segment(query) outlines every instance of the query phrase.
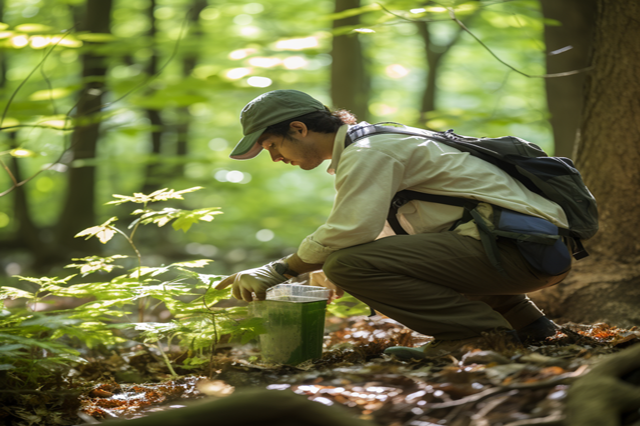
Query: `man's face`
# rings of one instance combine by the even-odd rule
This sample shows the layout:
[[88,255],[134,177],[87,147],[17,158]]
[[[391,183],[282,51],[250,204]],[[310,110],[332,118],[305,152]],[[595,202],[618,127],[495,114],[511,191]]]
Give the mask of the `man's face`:
[[321,164],[325,159],[321,154],[318,143],[314,140],[313,133],[308,133],[303,137],[299,137],[298,133],[286,137],[279,135],[262,135],[258,141],[267,152],[271,155],[272,161],[276,162],[280,161],[294,166],[298,166],[304,170],[310,170],[315,168]]

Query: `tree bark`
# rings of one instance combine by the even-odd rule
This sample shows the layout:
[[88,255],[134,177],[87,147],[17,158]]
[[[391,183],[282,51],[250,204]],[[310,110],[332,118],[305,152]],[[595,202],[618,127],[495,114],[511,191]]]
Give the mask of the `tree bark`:
[[640,204],[638,193],[640,185],[640,81],[637,76],[640,65],[640,0],[599,0],[593,60],[594,69],[587,78],[585,104],[580,137],[576,151],[576,160],[588,186],[598,201],[601,224],[599,232],[590,244],[592,250],[602,256],[616,260],[631,261],[636,260],[640,254],[640,228],[637,221]]
[[[545,24],[544,39],[546,47],[546,65],[548,74],[559,73],[587,68],[589,64],[596,17],[596,0],[541,0],[543,14],[546,19],[552,19],[560,22],[561,26]],[[574,158],[573,151],[581,117],[586,73],[579,74],[563,77],[545,79],[545,84],[548,106],[555,144],[555,156]]]
[[[332,48],[331,83],[331,95],[333,106],[337,108],[350,110],[360,120],[367,121],[369,114],[368,109],[370,85],[361,43],[357,33],[346,34],[334,36]],[[347,10],[360,7],[360,0],[335,0],[335,12],[338,13]],[[345,26],[357,26],[360,22],[359,15],[333,21],[333,28],[336,29]]]
[[[98,247],[96,243],[73,238],[76,233],[88,227],[96,225],[95,198],[95,178],[96,170],[95,159],[100,127],[102,103],[105,87],[104,79],[107,71],[106,58],[89,51],[82,56],[82,73],[84,84],[76,109],[76,127],[71,137],[70,152],[74,162],[69,169],[67,190],[63,209],[57,225],[57,245],[73,252],[83,252],[91,248]],[[85,17],[81,30],[96,33],[110,33],[112,0],[87,0],[86,5]]]
[[593,256],[576,264],[569,279],[557,286],[530,296],[547,312],[577,322],[603,321],[623,327],[640,324],[640,266],[640,229],[637,222],[640,200],[638,193],[640,186],[640,88],[638,73],[640,66],[640,0],[598,0],[598,14],[594,40],[593,69],[587,77],[581,131],[576,152],[577,164],[586,182],[598,201],[600,216],[600,232],[585,244]]

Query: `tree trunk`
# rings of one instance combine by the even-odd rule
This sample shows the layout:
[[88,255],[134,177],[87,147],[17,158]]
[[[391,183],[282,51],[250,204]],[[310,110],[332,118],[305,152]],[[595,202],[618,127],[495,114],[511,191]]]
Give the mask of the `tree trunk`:
[[[458,41],[463,30],[461,27],[457,26],[454,34],[451,39],[447,43],[440,45],[433,43],[428,22],[423,21],[416,22],[419,33],[423,40],[427,65],[428,70],[421,102],[419,127],[425,126],[429,113],[436,110],[436,84],[440,66],[446,55],[450,50]],[[472,14],[461,19],[461,22],[466,25],[475,17],[480,9],[478,9]]]
[[422,38],[424,43],[425,53],[428,71],[421,103],[420,116],[421,125],[424,125],[427,119],[426,116],[429,112],[436,110],[435,98],[436,92],[436,79],[441,61],[448,49],[444,50],[438,49],[433,45],[427,22],[421,21],[416,23],[418,31]]
[[[583,69],[589,66],[596,15],[596,0],[541,0],[543,14],[545,18],[559,21],[561,25],[545,25],[544,37],[547,57],[546,61],[547,73],[551,74]],[[586,74],[582,73],[564,77],[545,79],[547,101],[555,144],[555,156],[573,158],[574,143],[580,123]]]
[[587,77],[581,132],[576,150],[577,162],[587,184],[597,199],[600,213],[600,231],[593,239],[585,242],[592,256],[576,265],[572,274],[566,282],[532,296],[548,312],[577,322],[591,322],[601,320],[621,326],[640,325],[640,261],[640,229],[637,222],[640,200],[638,193],[640,186],[640,121],[640,81],[637,76],[640,65],[640,0],[598,0],[598,14],[594,41],[593,70]]
[[[107,71],[106,58],[89,51],[82,56],[82,73],[84,84],[76,109],[76,127],[71,137],[70,152],[74,162],[69,169],[67,191],[62,212],[58,222],[57,233],[57,244],[73,252],[85,252],[89,249],[97,247],[94,239],[87,241],[73,238],[76,233],[88,227],[96,225],[95,201],[95,176],[96,170],[95,159],[100,127],[102,103],[105,87],[104,79]],[[110,33],[112,0],[87,0],[85,17],[81,30],[96,33]]]
[[[368,119],[368,109],[370,85],[369,79],[366,69],[362,46],[357,32],[334,36],[332,48],[331,83],[331,97],[334,108],[348,109],[361,121]],[[347,10],[360,7],[360,0],[335,0],[335,12],[338,13]],[[333,21],[333,28],[336,29],[345,26],[356,26],[360,23],[359,15]]]
[[601,223],[600,231],[590,245],[599,255],[616,260],[635,261],[640,254],[640,229],[637,222],[640,203],[638,192],[640,181],[640,84],[638,73],[640,66],[640,0],[599,0],[593,61],[594,69],[587,78],[585,105],[580,137],[576,151],[576,158],[588,186],[598,201]]
[[[178,109],[177,119],[179,120],[176,126],[177,141],[176,152],[177,156],[184,159],[188,153],[188,146],[191,118],[192,117],[187,107],[182,107]],[[192,30],[192,36],[199,41],[193,45],[201,46],[203,33],[199,21],[200,13],[206,8],[208,4],[207,0],[196,0],[188,12]],[[194,50],[184,54],[182,61],[182,70],[184,78],[190,78],[193,71],[198,62],[199,52]],[[173,175],[182,175],[184,170],[184,163],[176,165],[173,171]]]
[[[160,111],[156,109],[147,109],[146,113],[152,127],[150,134],[152,147],[150,156],[146,171],[145,181],[142,192],[145,193],[150,193],[160,188],[164,177],[162,159],[162,141],[164,130],[164,123]],[[150,24],[148,36],[152,44],[151,49],[153,53],[149,59],[146,71],[149,76],[156,74],[158,70],[158,56],[155,39],[157,30],[154,13],[156,6],[156,0],[150,0],[147,10],[147,14]],[[153,88],[148,94],[153,94]]]

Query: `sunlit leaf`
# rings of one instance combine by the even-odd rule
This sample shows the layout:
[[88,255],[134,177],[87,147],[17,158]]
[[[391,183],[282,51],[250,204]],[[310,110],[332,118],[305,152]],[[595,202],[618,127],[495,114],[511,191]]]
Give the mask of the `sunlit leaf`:
[[76,276],[75,274],[60,279],[56,277],[42,277],[38,278],[32,277],[25,277],[17,275],[15,276],[21,280],[31,282],[40,285],[42,288],[42,290],[46,290],[50,286],[58,286],[67,284],[72,278]]
[[178,267],[193,268],[201,268],[208,265],[210,263],[214,261],[210,259],[198,259],[200,260],[187,261],[183,262],[174,263],[170,266]]
[[75,237],[88,236],[84,239],[88,239],[95,236],[104,244],[110,240],[116,232],[110,224],[117,220],[117,217],[112,217],[102,224],[97,226],[92,227],[84,230],[75,235]]
[[157,267],[151,267],[141,266],[143,267],[133,269],[129,276],[131,278],[137,278],[138,276],[142,277],[145,276],[149,276],[154,277],[167,272],[171,269],[167,266]]
[[141,193],[136,193],[132,196],[126,196],[117,194],[113,194],[113,197],[119,199],[105,203],[117,205],[130,202],[145,204],[149,202],[165,201],[171,199],[183,199],[182,194],[193,192],[204,188],[199,186],[177,191],[170,189],[164,188],[148,195]]
[[215,215],[223,213],[219,211],[214,211],[219,208],[207,208],[203,209],[195,210],[189,212],[185,211],[182,211],[179,217],[173,222],[172,227],[176,230],[181,230],[186,233],[192,225],[200,221],[212,221]]
[[141,213],[140,222],[144,224],[153,223],[160,227],[163,226],[172,220],[176,220],[172,225],[175,230],[182,229],[185,233],[194,224],[200,221],[212,221],[215,215],[223,213],[216,208],[209,208],[194,210],[184,210],[172,208],[165,208],[159,211],[138,209],[131,214],[137,215]]
[[108,257],[92,256],[81,258],[73,258],[74,261],[82,261],[86,263],[65,265],[65,268],[79,268],[81,273],[85,276],[91,273],[98,272],[98,271],[111,272],[115,268],[121,268],[122,266],[111,264],[117,259],[127,258],[129,256],[119,255],[116,255]]
[[35,295],[30,292],[15,288],[4,286],[0,286],[0,300],[8,299],[25,298],[33,298]]
[[335,300],[327,306],[327,311],[333,315],[343,318],[360,315],[369,315],[371,311],[369,306],[350,295],[346,293],[340,298]]
[[193,271],[194,276],[202,283],[207,285],[216,284],[216,280],[218,282],[224,278],[226,278],[226,276],[215,275],[207,274],[201,274],[194,272]]
[[204,301],[207,306],[212,306],[218,303],[219,301],[229,299],[231,296],[231,287],[229,287],[224,289],[218,290],[214,288],[208,290],[204,297],[205,297]]

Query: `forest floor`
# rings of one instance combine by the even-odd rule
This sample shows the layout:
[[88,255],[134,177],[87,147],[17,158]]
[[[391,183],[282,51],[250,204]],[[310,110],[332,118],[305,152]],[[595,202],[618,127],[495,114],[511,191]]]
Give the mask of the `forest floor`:
[[355,416],[382,425],[450,425],[454,426],[560,424],[568,387],[577,378],[589,370],[589,366],[602,355],[613,353],[640,341],[640,331],[620,329],[603,324],[590,325],[565,323],[557,334],[542,345],[516,349],[488,339],[485,343],[494,349],[468,347],[462,356],[446,356],[438,359],[405,362],[383,354],[384,348],[394,345],[414,346],[424,344],[429,338],[410,331],[390,319],[376,317],[328,318],[323,357],[294,367],[262,363],[255,345],[236,346],[220,350],[205,369],[194,371],[178,370],[179,378],[172,377],[160,356],[141,346],[136,346],[89,359],[89,363],[71,373],[68,396],[64,391],[49,393],[43,388],[10,400],[22,406],[5,407],[5,413],[12,412],[10,425],[95,423],[109,418],[138,418],[160,410],[177,409],[191,399],[222,398],[244,388],[256,388],[300,394],[320,404],[345,406]]

